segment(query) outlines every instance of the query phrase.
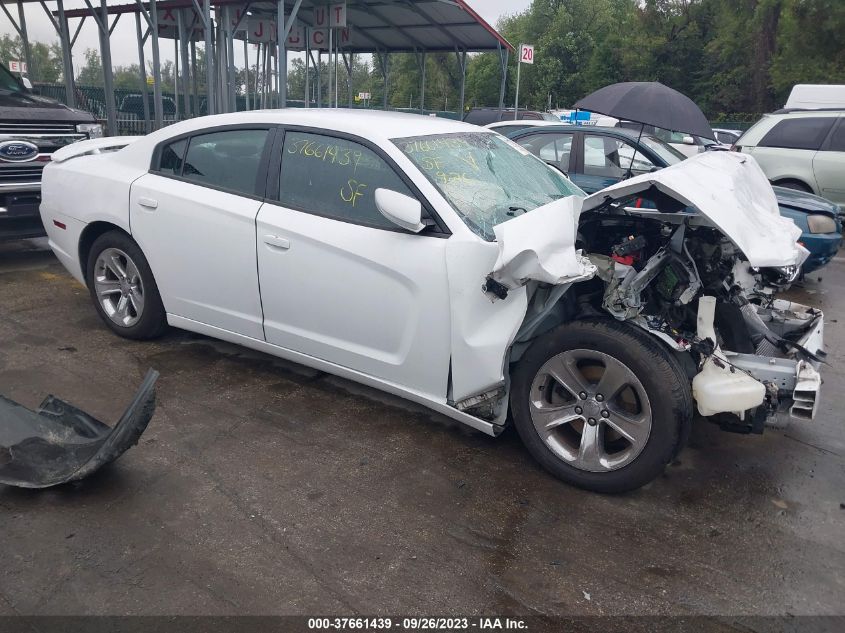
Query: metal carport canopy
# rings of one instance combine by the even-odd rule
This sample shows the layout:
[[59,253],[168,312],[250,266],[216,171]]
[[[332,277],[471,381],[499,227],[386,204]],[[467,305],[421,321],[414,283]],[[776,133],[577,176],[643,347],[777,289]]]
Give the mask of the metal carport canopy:
[[[471,52],[494,51],[503,48],[513,52],[514,47],[470,7],[465,0],[347,0],[347,24],[352,30],[351,42],[341,48],[344,52],[363,53],[388,52],[452,52],[457,50]],[[277,2],[237,0],[211,0],[212,7],[228,7],[247,6],[254,15],[276,16]],[[326,7],[329,3],[316,0],[302,0],[294,22],[307,27],[313,27],[313,8]],[[158,10],[193,7],[192,0],[163,0],[156,3]],[[139,10],[138,4],[108,5],[108,14],[133,13]],[[65,10],[67,18],[90,16],[90,11],[86,8]],[[285,13],[289,16],[297,0],[285,0]],[[10,3],[17,0],[0,0],[0,3]]]
[[[188,73],[185,44],[195,40],[195,18],[185,23],[185,11],[199,20],[205,41],[206,59],[208,113],[232,111],[235,101],[233,40],[243,39],[245,60],[247,41],[252,41],[247,17],[273,20],[274,38],[264,44],[265,60],[268,48],[272,47],[278,106],[285,107],[287,103],[287,52],[305,49],[306,70],[305,103],[310,106],[309,79],[309,62],[314,62],[318,83],[317,107],[321,106],[320,56],[325,51],[334,57],[334,71],[329,67],[329,103],[338,106],[338,58],[342,57],[350,82],[353,56],[357,53],[373,53],[384,78],[384,108],[387,104],[390,53],[411,53],[415,55],[421,76],[419,108],[424,113],[426,53],[455,53],[461,72],[459,107],[463,110],[467,52],[498,51],[502,76],[499,107],[503,107],[509,54],[514,47],[471,8],[465,0],[268,0],[138,0],[132,3],[109,5],[107,0],[85,0],[86,8],[65,10],[63,0],[55,0],[56,11],[48,9],[46,0],[0,0],[0,6],[24,39],[29,57],[23,10],[24,3],[38,2],[52,21],[61,41],[67,98],[70,105],[75,105],[72,48],[84,20],[91,16],[99,28],[109,129],[114,130],[116,118],[112,80],[110,37],[119,17],[128,12],[136,15],[140,73],[145,74],[143,44],[151,34],[153,55],[153,85],[156,129],[162,125],[162,116],[158,37],[176,38],[176,56],[183,59],[183,95],[188,95],[187,76],[191,75],[196,93],[196,71]],[[346,7],[346,25],[342,35],[334,28],[328,29],[328,47],[306,44],[303,48],[288,41],[293,28],[313,29],[318,12],[340,3]],[[158,14],[169,15],[168,9],[174,9],[179,22],[176,26],[158,23]],[[18,4],[21,25],[17,25],[5,5]],[[72,38],[68,22],[72,17],[80,20]],[[352,104],[352,88],[349,82],[349,103]],[[141,17],[148,27],[143,35]],[[146,94],[145,79],[141,89]],[[145,120],[147,100],[144,96]],[[337,34],[332,45],[332,32]],[[334,90],[330,85],[334,74]]]

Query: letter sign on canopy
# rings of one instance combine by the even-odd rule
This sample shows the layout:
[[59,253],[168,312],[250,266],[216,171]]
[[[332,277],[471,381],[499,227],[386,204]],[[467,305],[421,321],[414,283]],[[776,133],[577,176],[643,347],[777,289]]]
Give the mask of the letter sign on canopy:
[[329,19],[329,27],[347,27],[346,14],[346,3],[338,3],[336,4],[332,4],[329,8],[330,12]]

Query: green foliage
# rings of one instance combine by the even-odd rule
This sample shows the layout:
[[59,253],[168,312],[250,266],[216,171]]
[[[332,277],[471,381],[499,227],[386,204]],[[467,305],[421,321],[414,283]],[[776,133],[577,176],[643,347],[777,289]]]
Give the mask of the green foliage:
[[[62,59],[61,48],[58,42],[47,44],[40,42],[30,42],[31,66],[28,70],[28,77],[35,82],[54,83],[60,81],[62,74]],[[12,36],[5,34],[0,39],[0,61],[6,65],[11,60],[25,61],[25,57],[22,42],[19,36]]]
[[[499,21],[498,29],[514,46],[521,42],[535,44],[535,65],[522,67],[520,106],[544,109],[550,100],[553,107],[568,107],[597,88],[619,81],[660,81],[692,97],[710,117],[722,116],[737,120],[731,113],[745,113],[753,117],[782,106],[794,83],[845,83],[845,3],[841,0],[534,0],[527,10]],[[471,58],[467,79],[467,103],[474,105],[498,105],[501,74],[496,54],[482,54]],[[505,103],[513,106],[516,71],[515,61],[511,55]]]

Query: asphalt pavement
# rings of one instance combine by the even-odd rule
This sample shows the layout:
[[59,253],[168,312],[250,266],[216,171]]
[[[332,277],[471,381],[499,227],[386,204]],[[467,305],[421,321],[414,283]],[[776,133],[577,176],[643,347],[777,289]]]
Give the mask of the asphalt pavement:
[[496,440],[394,397],[240,347],[173,329],[158,342],[130,342],[116,337],[99,322],[86,290],[66,273],[41,240],[0,245],[0,393],[33,408],[50,392],[112,424],[120,416],[149,366],[160,371],[157,412],[142,440],[116,463],[84,481],[44,491],[0,487],[0,614],[567,614],[766,615],[845,614],[845,319],[845,257],[839,257],[788,295],[825,310],[828,356],[819,415],[814,421],[747,437],[723,432],[706,421],[696,422],[689,445],[661,478],[637,492],[613,497],[580,491],[555,480],[536,465],[511,431]]

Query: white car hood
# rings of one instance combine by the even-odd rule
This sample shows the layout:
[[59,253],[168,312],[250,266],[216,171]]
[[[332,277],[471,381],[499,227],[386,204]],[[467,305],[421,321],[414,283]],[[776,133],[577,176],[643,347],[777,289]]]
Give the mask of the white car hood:
[[800,265],[809,253],[797,242],[802,232],[790,219],[781,217],[774,191],[753,157],[743,154],[719,151],[703,153],[661,170],[631,178],[606,188],[586,198],[583,202],[584,212],[600,206],[608,196],[619,199],[640,193],[653,186],[664,193],[697,210],[719,229],[743,252],[751,265],[757,267],[774,267]]
[[492,272],[492,278],[510,288],[516,288],[531,280],[554,284],[560,284],[591,277],[595,272],[595,267],[575,249],[578,220],[584,199],[576,196],[568,196],[537,208],[494,227],[494,231],[499,249],[498,257]]

